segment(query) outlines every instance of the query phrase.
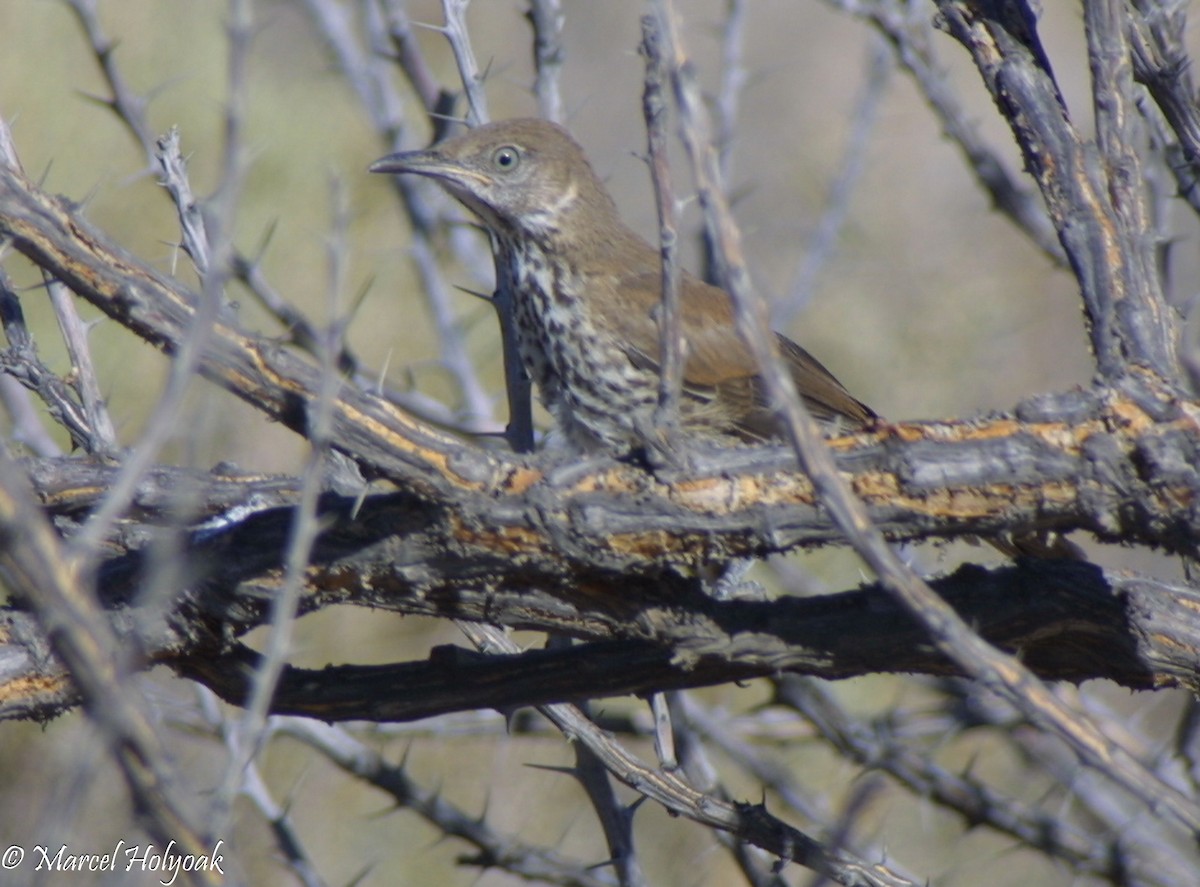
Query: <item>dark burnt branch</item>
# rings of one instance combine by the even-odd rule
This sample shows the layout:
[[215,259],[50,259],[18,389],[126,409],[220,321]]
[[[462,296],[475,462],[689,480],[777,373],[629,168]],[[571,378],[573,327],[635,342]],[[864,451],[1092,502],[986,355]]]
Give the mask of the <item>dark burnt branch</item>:
[[[327,720],[407,721],[460,710],[487,708],[509,711],[520,706],[711,685],[787,672],[834,679],[872,673],[907,672],[937,675],[959,674],[952,664],[930,648],[920,627],[897,608],[877,586],[813,599],[786,598],[775,602],[710,602],[687,605],[693,621],[659,615],[660,640],[601,640],[570,648],[491,657],[458,647],[435,648],[428,660],[380,666],[331,666],[322,670],[288,669],[273,700],[273,711]],[[1022,655],[1022,661],[1043,678],[1076,682],[1102,676],[1138,690],[1177,684],[1200,686],[1193,664],[1200,647],[1200,623],[1178,618],[1200,602],[1200,595],[1182,587],[1106,574],[1092,565],[1062,561],[1024,564],[990,571],[967,567],[933,585],[992,643]],[[182,674],[201,681],[234,705],[243,703],[258,656],[240,647],[223,657],[191,656],[169,663]]]
[[[670,568],[621,573],[521,549],[522,533],[461,534],[461,515],[433,509],[402,493],[369,497],[356,511],[352,499],[328,494],[321,507],[324,530],[314,550],[300,607],[304,613],[337,603],[569,634],[589,642],[585,647],[531,654],[484,667],[468,654],[435,654],[428,662],[312,673],[287,669],[275,710],[327,718],[406,719],[481,705],[495,707],[711,684],[786,671],[835,678],[878,672],[959,673],[926,643],[922,631],[875,587],[818,598],[785,597],[774,601],[715,601],[696,582]],[[1200,596],[1187,588],[1113,573],[1075,561],[1026,561],[994,571],[968,566],[932,585],[987,639],[1020,655],[1042,677],[1078,681],[1101,676],[1134,688],[1200,684],[1196,676],[1200,629],[1187,615],[1199,611]],[[164,620],[147,618],[135,597],[151,569],[138,550],[106,562],[99,577],[101,593],[112,619],[147,657],[205,682],[231,702],[246,690],[248,655],[233,639],[264,622],[281,581],[292,509],[276,506],[218,528],[213,520],[192,539],[188,574],[197,577]],[[13,610],[4,619],[8,643],[0,648],[0,717],[45,716],[75,702],[30,615]],[[217,484],[226,496],[239,482],[226,479]]]

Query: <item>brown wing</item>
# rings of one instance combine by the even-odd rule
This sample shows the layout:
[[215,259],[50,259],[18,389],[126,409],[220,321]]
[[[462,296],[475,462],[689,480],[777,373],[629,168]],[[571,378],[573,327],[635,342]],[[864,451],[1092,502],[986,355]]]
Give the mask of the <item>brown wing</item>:
[[[765,440],[779,436],[778,422],[752,355],[736,332],[730,297],[723,291],[684,273],[681,282],[681,308],[683,329],[688,345],[684,392],[695,399],[724,401],[728,415],[738,416],[737,432],[748,440]],[[618,307],[610,319],[635,365],[658,371],[660,348],[659,333],[653,311],[660,302],[661,277],[655,266],[653,270],[628,270],[614,288],[622,295],[610,303]],[[847,421],[855,427],[875,418],[875,413],[847,392],[838,380],[814,357],[786,337],[776,334],[778,347],[809,410],[822,422]],[[656,267],[658,256],[651,249],[653,263]]]
[[[777,345],[809,412],[820,422],[854,428],[865,424],[877,416],[872,410],[852,396],[825,367],[810,354],[788,338],[776,333]],[[779,438],[782,434],[776,412],[772,407],[766,387],[758,373],[717,383],[714,396],[737,405],[732,411],[741,417],[737,424],[741,436],[747,440],[762,441]]]

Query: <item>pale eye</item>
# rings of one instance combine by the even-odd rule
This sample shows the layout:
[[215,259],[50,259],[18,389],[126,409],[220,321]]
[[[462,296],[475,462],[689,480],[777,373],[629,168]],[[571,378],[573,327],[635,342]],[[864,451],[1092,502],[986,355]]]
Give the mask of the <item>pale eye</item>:
[[517,168],[520,162],[521,156],[519,150],[513,146],[504,146],[497,149],[492,156],[492,162],[495,168],[504,172],[511,172]]

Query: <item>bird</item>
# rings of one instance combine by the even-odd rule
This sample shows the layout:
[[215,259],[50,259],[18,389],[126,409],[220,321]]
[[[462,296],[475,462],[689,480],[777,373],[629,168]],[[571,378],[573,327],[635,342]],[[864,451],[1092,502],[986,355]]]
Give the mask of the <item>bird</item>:
[[[661,304],[662,258],[659,251],[623,222],[614,201],[577,141],[560,125],[537,118],[516,118],[480,125],[421,150],[389,154],[369,166],[374,173],[419,175],[433,179],[491,230],[497,271],[512,292],[516,345],[524,369],[570,448],[579,452],[629,452],[645,445],[646,428],[659,399],[661,336],[657,319]],[[783,438],[783,429],[754,357],[736,329],[732,299],[726,291],[682,271],[679,292],[684,365],[677,424],[684,435],[719,445],[767,442]],[[818,360],[790,339],[776,332],[776,345],[809,412],[825,426],[848,430],[871,426],[879,416],[852,395]]]

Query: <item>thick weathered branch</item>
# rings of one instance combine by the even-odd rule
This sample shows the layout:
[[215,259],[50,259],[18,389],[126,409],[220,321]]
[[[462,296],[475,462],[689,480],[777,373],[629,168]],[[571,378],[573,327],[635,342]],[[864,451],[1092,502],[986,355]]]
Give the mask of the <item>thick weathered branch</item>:
[[[1130,361],[1146,367],[1167,378],[1178,378],[1174,341],[1174,320],[1162,294],[1153,256],[1154,246],[1132,220],[1138,213],[1125,211],[1139,202],[1142,181],[1114,162],[1113,155],[1081,137],[1060,92],[1036,30],[1036,17],[1025,2],[998,3],[981,0],[939,0],[938,6],[947,30],[966,47],[1015,137],[1028,170],[1036,181],[1080,287],[1099,372],[1110,377],[1127,371]],[[1092,46],[1095,70],[1106,70],[1101,55],[1128,72],[1128,58],[1113,61],[1107,50],[1110,34],[1097,33]],[[1111,92],[1113,83],[1096,83],[1097,99],[1116,111],[1124,106]]]
[[[1075,527],[1184,552],[1194,550],[1200,524],[1196,507],[1200,407],[1176,400],[1171,388],[1148,373],[1134,373],[1095,393],[1077,392],[1031,401],[1018,409],[1018,419],[896,425],[836,442],[843,465],[882,529],[894,538]],[[485,536],[515,533],[529,538],[523,547],[617,567],[655,558],[691,562],[781,550],[796,544],[834,541],[838,535],[819,515],[808,481],[788,466],[789,458],[780,451],[729,450],[699,457],[694,475],[654,478],[630,468],[601,463],[556,468],[549,462],[486,452],[433,430],[381,399],[344,387],[335,408],[332,443],[374,476],[385,475],[427,503],[457,503],[465,537],[472,527],[487,527]],[[11,236],[19,249],[137,334],[168,351],[182,340],[197,296],[111,246],[61,200],[42,194],[11,169],[0,168],[0,230]],[[242,331],[228,318],[218,323],[202,370],[212,379],[300,433],[305,433],[319,370],[297,356]]]

